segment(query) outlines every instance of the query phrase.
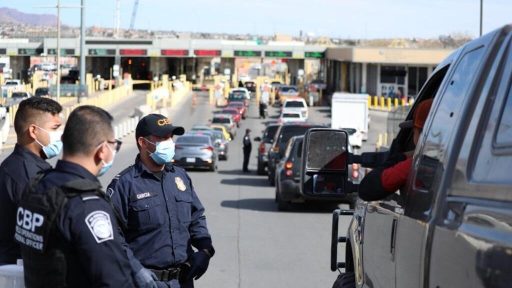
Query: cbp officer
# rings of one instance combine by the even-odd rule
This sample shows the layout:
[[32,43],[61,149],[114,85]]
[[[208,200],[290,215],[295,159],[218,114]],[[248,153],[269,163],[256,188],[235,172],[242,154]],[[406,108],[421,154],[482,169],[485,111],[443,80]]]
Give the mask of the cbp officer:
[[17,137],[17,141],[13,151],[3,162],[0,167],[0,265],[15,264],[17,259],[21,259],[19,245],[15,242],[13,237],[15,228],[16,210],[21,194],[29,180],[40,171],[52,168],[45,160],[54,157],[59,154],[62,146],[60,139],[62,133],[60,129],[62,122],[59,114],[62,110],[61,104],[48,98],[33,97],[20,102],[15,118],[14,126]]
[[249,161],[252,148],[252,143],[250,138],[250,134],[251,130],[247,128],[244,136],[243,139],[243,152],[244,156],[243,163],[243,172],[245,173],[250,172],[248,168]]
[[132,272],[115,217],[110,205],[105,198],[97,177],[105,173],[112,165],[121,143],[115,139],[112,126],[112,118],[109,113],[95,106],[82,106],[71,112],[62,136],[63,146],[63,159],[57,162],[55,168],[37,175],[22,194],[20,205],[16,212],[15,238],[20,244],[23,259],[25,284],[27,288],[42,287],[134,287]]
[[157,287],[193,287],[193,279],[199,279],[207,270],[210,259],[215,252],[207,226],[203,207],[194,189],[192,181],[184,169],[170,164],[174,156],[175,145],[172,139],[173,135],[181,135],[185,132],[183,127],[172,125],[169,119],[160,114],[150,114],[141,119],[136,128],[136,140],[139,151],[134,164],[123,171],[112,180],[107,190],[113,205],[120,217],[124,234],[129,247],[128,254],[132,256],[131,263],[139,286],[153,287],[152,279],[156,279]]

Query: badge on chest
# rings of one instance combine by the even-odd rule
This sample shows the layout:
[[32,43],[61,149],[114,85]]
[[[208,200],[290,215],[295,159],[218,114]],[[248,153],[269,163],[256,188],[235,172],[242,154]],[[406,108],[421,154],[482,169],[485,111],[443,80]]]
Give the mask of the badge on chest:
[[180,191],[184,191],[186,190],[186,186],[183,181],[180,177],[175,177],[175,182],[177,187]]

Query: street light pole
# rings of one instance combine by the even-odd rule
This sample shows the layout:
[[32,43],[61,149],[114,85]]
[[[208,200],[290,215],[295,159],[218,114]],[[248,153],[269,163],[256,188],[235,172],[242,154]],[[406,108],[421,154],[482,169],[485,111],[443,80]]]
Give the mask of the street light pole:
[[80,80],[79,85],[80,83],[79,91],[77,94],[77,102],[80,103],[80,96],[82,91],[81,89],[86,86],[85,85],[85,68],[86,64],[85,57],[85,40],[86,36],[85,21],[85,0],[81,0],[81,16],[80,49],[80,61],[79,74]]
[[60,0],[57,0],[57,52],[57,60],[56,58],[57,66],[57,92],[56,99],[58,103],[60,99],[60,82],[61,78],[60,59],[60,36],[61,32],[60,17]]
[[480,0],[480,32],[479,30],[480,34],[478,35],[482,36],[483,24],[483,0]]

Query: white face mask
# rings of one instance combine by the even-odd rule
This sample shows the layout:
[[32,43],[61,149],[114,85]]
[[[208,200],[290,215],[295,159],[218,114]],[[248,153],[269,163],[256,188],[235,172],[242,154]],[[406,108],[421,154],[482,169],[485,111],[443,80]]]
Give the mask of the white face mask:
[[45,145],[44,145],[36,139],[35,141],[41,146],[44,153],[48,159],[52,158],[56,156],[61,152],[63,145],[61,139],[63,132],[60,130],[53,131],[49,131],[36,125],[37,128],[41,130],[46,132],[49,136],[49,144]]

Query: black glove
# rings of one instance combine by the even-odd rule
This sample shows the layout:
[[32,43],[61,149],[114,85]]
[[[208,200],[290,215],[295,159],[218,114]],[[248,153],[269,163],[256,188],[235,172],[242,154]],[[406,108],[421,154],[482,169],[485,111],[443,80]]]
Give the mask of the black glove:
[[147,269],[143,268],[142,269],[138,271],[135,275],[135,280],[138,288],[157,288],[157,285],[155,281],[158,280],[155,274],[151,271]]
[[189,267],[186,279],[188,281],[192,280],[192,278],[196,280],[200,278],[206,271],[209,265],[210,257],[204,250],[201,250],[191,255],[188,261]]

